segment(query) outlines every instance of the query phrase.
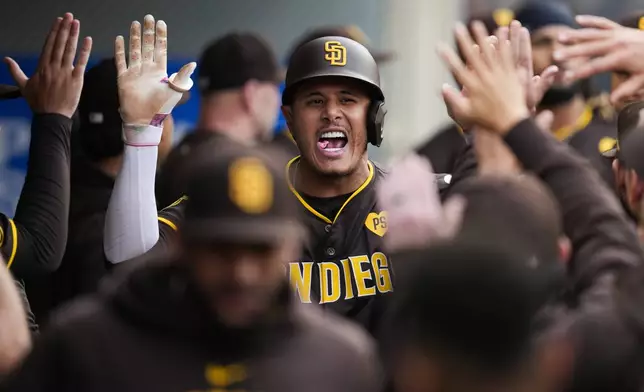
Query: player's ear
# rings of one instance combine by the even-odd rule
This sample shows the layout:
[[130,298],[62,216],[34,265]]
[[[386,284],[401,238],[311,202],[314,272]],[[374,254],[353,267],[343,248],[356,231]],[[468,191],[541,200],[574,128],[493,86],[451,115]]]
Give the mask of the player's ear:
[[288,128],[293,138],[295,139],[295,133],[293,132],[294,128],[292,126],[292,111],[291,106],[283,105],[282,104],[281,109],[282,113],[285,120]]
[[259,88],[257,80],[249,80],[241,87],[243,105],[246,110],[252,112],[255,110],[255,97]]

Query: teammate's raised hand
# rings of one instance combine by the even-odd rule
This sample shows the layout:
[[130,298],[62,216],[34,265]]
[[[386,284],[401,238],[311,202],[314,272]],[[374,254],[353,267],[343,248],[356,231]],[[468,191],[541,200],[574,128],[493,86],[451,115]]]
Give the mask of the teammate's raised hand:
[[566,78],[572,80],[584,79],[596,74],[612,71],[628,72],[631,77],[611,93],[611,101],[615,103],[626,97],[639,95],[644,89],[644,31],[624,27],[603,17],[580,15],[575,19],[583,28],[567,32],[559,37],[561,42],[569,45],[554,53],[555,60],[563,61],[581,57],[593,59],[585,62],[576,69],[568,71]]
[[388,250],[395,251],[423,247],[435,242],[450,239],[455,235],[460,227],[461,219],[465,204],[461,197],[450,200],[444,207],[440,200],[433,170],[428,160],[416,154],[412,153],[393,165],[387,177],[378,185],[377,192],[379,206],[383,211],[387,211],[387,219],[388,231],[384,239]]
[[130,30],[129,47],[129,61],[126,62],[126,56],[124,38],[119,35],[115,41],[115,57],[118,79],[119,96],[121,116],[125,124],[143,126],[151,125],[159,126],[167,114],[169,114],[182,97],[183,93],[189,90],[193,84],[191,76],[196,67],[196,63],[192,62],[183,66],[178,73],[173,74],[169,79],[167,73],[167,25],[162,21],[155,22],[153,15],[145,15],[142,34],[141,25],[138,21],[132,22]]
[[546,92],[554,82],[558,68],[553,65],[546,68],[541,75],[534,75],[531,42],[530,34],[527,28],[523,27],[519,21],[515,20],[508,26],[503,26],[498,29],[495,34],[499,41],[509,40],[512,51],[513,59],[517,67],[519,78],[525,87],[526,93],[526,103],[528,107],[532,112],[536,112],[536,107],[543,97]]
[[52,26],[44,44],[36,71],[32,77],[28,78],[14,59],[8,57],[4,58],[11,74],[34,113],[56,113],[71,118],[76,110],[79,102],[83,84],[84,73],[90,54],[93,40],[88,36],[83,40],[79,56],[75,66],[73,61],[76,55],[80,29],[80,22],[74,19],[72,13],[67,13],[61,18],[57,18]]
[[439,53],[459,83],[467,89],[467,96],[462,95],[459,91],[448,85],[443,86],[443,98],[452,111],[467,120],[485,129],[502,134],[508,131],[517,123],[530,115],[526,102],[525,86],[521,82],[513,56],[509,40],[500,40],[496,46],[487,43],[488,35],[483,24],[477,21],[473,25],[475,39],[481,51],[476,50],[473,39],[463,24],[458,24],[456,28],[456,40],[468,66],[466,67],[452,48],[447,45],[440,46]]

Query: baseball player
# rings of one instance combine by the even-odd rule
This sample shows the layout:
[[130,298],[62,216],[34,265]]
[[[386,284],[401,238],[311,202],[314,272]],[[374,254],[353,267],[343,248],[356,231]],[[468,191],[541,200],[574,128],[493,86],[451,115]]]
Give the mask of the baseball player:
[[[308,42],[318,38],[329,36],[337,36],[349,38],[367,47],[378,65],[384,64],[390,61],[394,58],[394,53],[386,51],[377,50],[370,45],[370,41],[366,34],[357,26],[353,25],[343,26],[337,26],[329,25],[311,29],[305,32],[289,50],[287,58],[287,63],[292,55],[298,47]],[[286,121],[280,110],[273,143],[286,149],[293,157],[299,155],[299,152],[291,134],[288,129]],[[280,86],[281,89],[280,94],[284,92],[284,83]]]
[[346,392],[379,391],[381,381],[373,341],[367,333],[348,321],[302,304],[291,295],[283,267],[289,259],[296,258],[304,235],[298,216],[297,202],[280,183],[285,181],[284,163],[287,158],[239,145],[217,156],[202,156],[195,165],[187,185],[191,196],[182,230],[180,249],[174,259],[132,266],[101,287],[97,293],[62,310],[19,369],[4,379],[2,391],[134,391],[151,389],[165,391],[323,391]]
[[[90,54],[92,43],[91,38],[85,38],[82,42],[77,62],[73,65],[78,45],[80,22],[69,13],[56,19],[45,42],[37,70],[31,78],[27,78],[17,62],[7,57],[5,61],[17,86],[0,86],[0,99],[24,97],[34,114],[32,121],[28,168],[20,199],[13,219],[0,213],[0,252],[14,275],[18,278],[48,274],[56,270],[60,265],[67,239],[70,195],[70,142],[74,112],[77,108],[83,84],[83,76]],[[35,332],[38,328],[25,297],[23,297],[27,309],[30,328]]]
[[564,60],[556,59],[553,54],[563,46],[558,40],[558,36],[575,30],[577,26],[571,9],[563,3],[528,1],[516,11],[515,18],[530,31],[532,46],[532,57],[535,74],[539,74],[553,64],[558,66],[559,70],[553,85],[545,94],[537,107],[538,111],[549,110],[553,113],[552,133],[559,140],[566,142],[579,153],[587,159],[611,187],[614,181],[612,171],[606,160],[601,158],[601,153],[611,148],[610,140],[614,140],[616,136],[615,122],[611,111],[605,110],[607,105],[600,100],[590,98],[590,78],[569,83],[565,76],[568,71],[577,67],[584,59]]
[[[383,136],[383,127],[386,111],[383,92],[380,87],[379,70],[374,58],[364,46],[348,38],[335,36],[319,38],[300,46],[291,57],[282,99],[284,116],[302,155],[294,158],[287,165],[289,187],[293,197],[297,199],[303,212],[310,239],[299,260],[292,260],[288,268],[288,274],[301,302],[316,303],[356,320],[372,332],[377,326],[380,308],[374,300],[393,291],[393,276],[390,259],[383,247],[383,238],[387,232],[387,212],[380,209],[376,201],[375,187],[385,173],[367,157],[367,143],[380,146]],[[160,240],[157,249],[171,244],[181,223],[184,205],[190,201],[185,198],[160,212]],[[159,229],[145,225],[134,226],[131,221],[112,233],[113,238],[142,235],[150,239]],[[151,248],[142,244],[136,249],[120,249],[135,258]],[[136,199],[115,200],[113,195],[112,203],[116,206],[130,204],[129,208],[136,208]]]

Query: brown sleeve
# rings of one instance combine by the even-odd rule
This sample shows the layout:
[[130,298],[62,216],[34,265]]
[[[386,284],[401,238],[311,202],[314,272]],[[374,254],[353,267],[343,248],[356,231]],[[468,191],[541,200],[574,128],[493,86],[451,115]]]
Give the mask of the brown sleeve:
[[568,147],[541,131],[533,121],[529,119],[518,123],[505,137],[506,142],[526,169],[536,173],[549,187],[558,201],[562,210],[565,233],[572,242],[573,254],[568,269],[573,282],[574,291],[578,294],[590,287],[599,276],[642,264],[642,254],[635,230],[630,225],[617,199],[587,162]]

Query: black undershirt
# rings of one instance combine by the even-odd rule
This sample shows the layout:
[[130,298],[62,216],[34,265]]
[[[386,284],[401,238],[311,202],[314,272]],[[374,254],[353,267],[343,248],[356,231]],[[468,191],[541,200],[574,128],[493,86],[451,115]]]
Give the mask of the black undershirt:
[[340,210],[342,206],[346,201],[353,193],[346,194],[332,197],[316,197],[304,194],[301,195],[309,205],[318,212],[333,221],[335,217]]

